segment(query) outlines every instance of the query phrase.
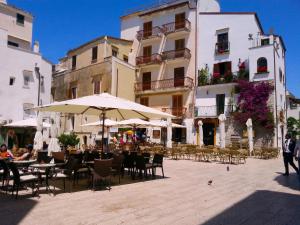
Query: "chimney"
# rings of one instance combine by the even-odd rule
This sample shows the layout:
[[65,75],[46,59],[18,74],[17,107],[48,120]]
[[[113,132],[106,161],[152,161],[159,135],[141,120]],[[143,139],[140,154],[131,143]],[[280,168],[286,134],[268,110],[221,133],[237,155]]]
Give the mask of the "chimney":
[[5,0],[0,0],[0,3],[7,4],[7,1]]
[[[34,42],[33,50],[35,53],[39,53],[39,42],[37,41]],[[1,1],[2,0],[0,0],[0,1]]]

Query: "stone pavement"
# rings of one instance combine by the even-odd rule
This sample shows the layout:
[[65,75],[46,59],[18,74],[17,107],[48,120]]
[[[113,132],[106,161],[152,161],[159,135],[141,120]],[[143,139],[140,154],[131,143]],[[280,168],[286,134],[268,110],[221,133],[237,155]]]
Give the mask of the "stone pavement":
[[[245,165],[229,165],[229,172],[226,164],[195,162],[191,160],[183,160],[177,161],[165,160],[165,174],[168,178],[151,180],[113,186],[111,191],[103,190],[94,192],[89,190],[76,191],[72,193],[60,193],[54,197],[46,194],[41,194],[41,198],[30,198],[27,192],[22,191],[20,199],[15,200],[0,193],[0,225],[22,224],[39,225],[53,224],[57,225],[64,224],[119,224],[142,225],[146,224],[167,225],[192,225],[196,224],[215,225],[300,225],[300,183],[297,176],[293,173],[287,178],[281,175],[283,168],[282,158],[272,160],[248,159]],[[211,179],[212,185],[207,184]]]

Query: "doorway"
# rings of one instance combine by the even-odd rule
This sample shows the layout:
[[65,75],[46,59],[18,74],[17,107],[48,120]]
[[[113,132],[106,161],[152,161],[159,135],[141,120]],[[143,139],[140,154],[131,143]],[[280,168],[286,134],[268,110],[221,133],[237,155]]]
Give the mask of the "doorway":
[[203,126],[203,139],[204,145],[214,145],[215,143],[215,124],[211,123],[204,123]]

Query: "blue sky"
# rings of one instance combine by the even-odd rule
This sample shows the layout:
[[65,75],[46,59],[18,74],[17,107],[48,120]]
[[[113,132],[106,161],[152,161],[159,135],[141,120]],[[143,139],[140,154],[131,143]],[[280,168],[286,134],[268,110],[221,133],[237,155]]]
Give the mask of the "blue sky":
[[[8,0],[9,3],[21,8],[32,13],[35,17],[34,32],[34,39],[40,41],[41,51],[45,57],[53,62],[55,62],[69,50],[98,36],[105,35],[119,36],[120,30],[120,22],[119,18],[126,10],[137,7],[143,4],[154,2],[154,0],[110,0],[106,1],[100,0]],[[267,33],[272,27],[274,32],[283,36],[287,49],[287,73],[288,87],[296,96],[300,97],[300,73],[297,67],[300,63],[300,0],[220,0],[222,11],[246,11],[257,12],[264,28]]]

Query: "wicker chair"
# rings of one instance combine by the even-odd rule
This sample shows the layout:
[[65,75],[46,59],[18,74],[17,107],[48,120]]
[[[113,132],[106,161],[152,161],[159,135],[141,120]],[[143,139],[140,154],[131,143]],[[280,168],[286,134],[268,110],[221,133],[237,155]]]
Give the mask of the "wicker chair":
[[111,188],[111,181],[112,169],[112,165],[113,159],[110,159],[106,160],[95,160],[94,167],[92,170],[93,189],[94,191],[96,187],[96,182],[99,180],[103,180],[107,181],[108,179],[108,185],[109,191]]

